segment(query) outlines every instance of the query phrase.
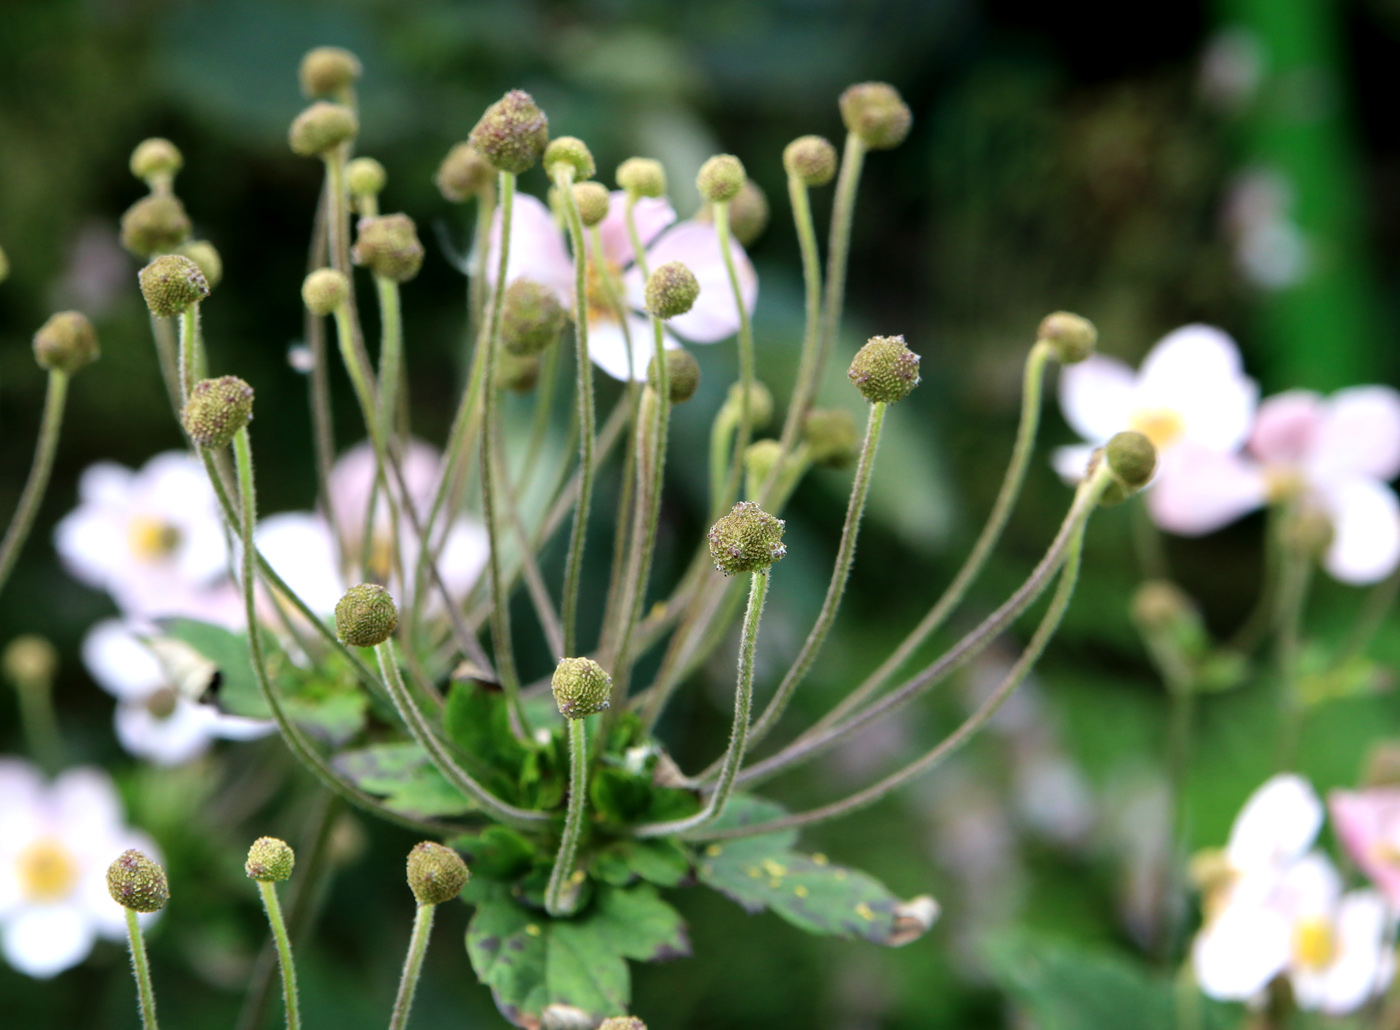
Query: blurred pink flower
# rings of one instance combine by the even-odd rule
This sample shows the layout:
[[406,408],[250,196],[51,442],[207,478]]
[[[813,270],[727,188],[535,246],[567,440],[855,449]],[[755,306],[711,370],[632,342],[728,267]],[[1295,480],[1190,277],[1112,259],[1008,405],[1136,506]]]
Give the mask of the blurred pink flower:
[[1329,806],[1336,834],[1341,844],[1358,868],[1386,895],[1392,905],[1400,910],[1400,787],[1378,787],[1358,792],[1335,790],[1329,796]]

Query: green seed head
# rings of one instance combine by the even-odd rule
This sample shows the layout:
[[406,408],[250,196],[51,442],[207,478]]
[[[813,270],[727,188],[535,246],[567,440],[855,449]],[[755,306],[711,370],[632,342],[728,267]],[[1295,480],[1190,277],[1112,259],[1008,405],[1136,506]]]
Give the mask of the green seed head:
[[277,838],[264,836],[256,840],[250,848],[245,865],[245,870],[248,877],[262,883],[284,882],[291,877],[295,863],[295,855],[293,849],[284,841]]
[[139,272],[140,287],[150,312],[160,318],[180,314],[209,295],[209,286],[198,265],[190,258],[175,254],[167,254],[155,258]]
[[470,139],[473,146],[496,170],[519,174],[529,169],[540,159],[548,143],[548,119],[528,93],[514,89],[488,108],[472,131]]
[[168,881],[164,869],[137,849],[128,849],[112,862],[107,871],[107,884],[112,899],[125,908],[138,913],[150,913],[158,911],[166,905],[170,895]]
[[846,468],[854,461],[859,445],[856,424],[850,413],[843,409],[813,409],[806,414],[803,424],[804,438],[808,446],[810,458],[814,464],[837,469]]
[[389,639],[398,627],[398,613],[394,600],[386,588],[377,584],[362,584],[350,588],[336,605],[335,616],[337,633],[342,642],[352,646],[373,647]]
[[808,188],[826,185],[835,175],[838,160],[835,148],[826,138],[815,135],[801,136],[788,144],[784,151],[783,161],[786,172],[802,181]]
[[1140,490],[1151,480],[1156,468],[1156,449],[1144,434],[1134,431],[1124,431],[1112,436],[1105,448],[1105,459],[1114,478],[1130,493]]
[[[771,393],[763,382],[754,379],[748,398],[750,423],[753,429],[763,429],[771,422],[774,410],[774,401]],[[725,406],[730,409],[736,419],[742,416],[744,393],[743,384],[741,380],[731,385],[726,398]]]
[[566,325],[568,314],[554,291],[537,282],[527,279],[517,279],[508,286],[505,292],[501,314],[501,341],[506,351],[522,357],[537,355],[558,341]]
[[594,159],[587,145],[580,139],[570,136],[563,136],[550,140],[544,152],[542,162],[546,173],[553,182],[560,167],[566,167],[572,170],[574,181],[579,182],[592,178],[596,170]]
[[362,218],[359,223],[357,239],[352,252],[356,264],[369,267],[376,276],[400,283],[407,282],[416,276],[421,268],[425,251],[417,236],[415,222],[405,214],[393,214],[371,218]]
[[122,215],[120,231],[122,246],[135,256],[143,258],[173,250],[187,238],[191,230],[191,223],[181,202],[176,197],[168,195],[151,195],[138,200]]
[[910,110],[894,87],[881,82],[868,82],[851,86],[840,96],[839,105],[843,122],[850,133],[860,138],[869,150],[896,148],[907,137],[912,121]]
[[892,403],[905,398],[920,382],[919,369],[920,357],[909,349],[902,335],[891,337],[874,337],[857,353],[848,370],[848,378],[868,401]]
[[166,139],[157,137],[144,140],[134,149],[128,166],[135,177],[148,183],[158,179],[170,179],[181,169],[183,162],[182,154],[172,142]]
[[496,357],[494,380],[498,388],[522,394],[530,392],[537,385],[540,374],[540,363],[537,355],[519,355],[503,350]]
[[552,690],[561,715],[570,720],[581,719],[609,708],[612,679],[595,660],[581,657],[561,659],[552,677]]
[[637,197],[660,198],[666,194],[666,177],[664,169],[660,162],[653,159],[634,157],[626,160],[620,164],[615,174],[616,180],[620,188]]
[[191,240],[181,245],[176,253],[194,262],[204,277],[207,285],[211,291],[221,282],[223,270],[221,255],[211,242],[204,240]]
[[490,185],[495,174],[492,165],[468,142],[455,144],[441,163],[435,177],[435,182],[443,197],[450,202],[459,203],[476,196]]
[[349,279],[341,272],[331,268],[323,268],[310,273],[303,282],[302,295],[305,306],[313,315],[324,316],[331,314],[348,299],[350,288]]
[[610,205],[610,195],[605,186],[596,182],[583,182],[575,184],[572,188],[575,203],[579,211],[580,219],[585,227],[592,227],[602,222],[608,213]]
[[437,905],[450,900],[458,895],[470,877],[469,870],[461,857],[455,850],[438,843],[425,841],[415,845],[407,857],[407,881],[419,905]]
[[37,363],[46,370],[56,370],[71,374],[97,359],[100,353],[96,333],[90,321],[82,314],[73,310],[54,314],[42,325],[33,338],[33,350]]
[[654,268],[645,285],[645,303],[647,311],[656,317],[665,320],[685,314],[691,310],[700,292],[699,282],[689,268],[679,261],[673,261]]
[[357,197],[377,197],[385,187],[387,180],[387,173],[383,165],[372,157],[357,157],[349,162],[346,167],[346,183],[351,194]]
[[765,512],[755,502],[743,501],[735,505],[730,513],[720,518],[709,531],[708,540],[710,553],[717,569],[727,575],[739,573],[764,571],[783,557],[787,551],[782,539],[785,522]]
[[299,78],[303,94],[308,98],[337,97],[356,83],[362,74],[362,67],[358,58],[350,51],[342,48],[326,46],[312,49],[303,56],[299,70]]
[[738,195],[746,178],[746,174],[742,163],[735,155],[723,154],[713,156],[702,165],[697,176],[696,184],[701,196],[709,202],[723,202],[732,200]]
[[239,430],[247,426],[252,419],[254,392],[250,385],[238,377],[225,376],[196,383],[181,413],[181,422],[192,441],[204,448],[217,449],[230,443]]
[[310,157],[324,155],[357,136],[359,127],[355,113],[345,105],[323,101],[318,101],[301,112],[293,122],[289,131],[289,145],[295,154]]
[[[664,350],[669,398],[672,404],[685,402],[693,396],[698,388],[701,374],[699,364],[690,352],[682,348]],[[650,387],[655,390],[658,385],[656,359],[654,354],[648,364],[647,380]]]
[[1057,361],[1064,366],[1082,361],[1094,352],[1097,339],[1097,330],[1092,322],[1076,314],[1060,311],[1046,316],[1040,324],[1037,335],[1038,342],[1045,342],[1052,348]]
[[58,666],[58,655],[54,646],[46,638],[33,634],[26,634],[15,638],[6,647],[0,661],[7,679],[18,686],[27,686],[33,684],[45,684],[51,682]]
[[756,495],[782,457],[783,449],[779,441],[772,439],[758,440],[750,445],[745,453],[745,464],[749,495]]

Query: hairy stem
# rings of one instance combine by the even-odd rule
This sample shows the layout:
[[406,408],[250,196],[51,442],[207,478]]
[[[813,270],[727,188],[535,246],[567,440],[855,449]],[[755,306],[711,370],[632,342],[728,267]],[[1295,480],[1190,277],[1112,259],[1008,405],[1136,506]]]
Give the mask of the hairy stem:
[[856,196],[866,151],[865,145],[856,134],[848,133],[836,186],[829,240],[826,290],[819,346],[812,367],[811,381],[815,384],[821,383],[824,368],[838,336],[844,300],[845,281]]
[[17,506],[0,546],[0,590],[7,581],[31,530],[47,487],[62,426],[69,380],[68,373],[58,369],[49,370],[46,397],[31,468]]
[[134,910],[128,908],[124,910],[134,977],[137,983],[139,1004],[143,1030],[158,1030],[154,993],[144,941],[137,914]]
[[571,908],[566,892],[572,884],[575,859],[582,831],[587,791],[587,734],[583,719],[569,719],[569,740],[571,767],[568,800],[564,828],[555,862],[546,888],[545,906],[547,913],[556,918],[570,914]]
[[417,908],[410,942],[388,1030],[402,1030],[406,1027],[423,964],[434,920],[436,904],[420,904]]
[[820,261],[810,206],[808,187],[799,176],[788,175],[788,189],[803,267],[805,299],[805,320],[802,352],[794,388],[780,440],[784,455],[791,449],[801,428],[804,416],[811,405],[817,388],[815,374],[821,327],[821,278]]
[[259,881],[259,889],[276,944],[283,986],[283,995],[287,1030],[299,1030],[300,1020],[296,974],[292,956],[290,939],[285,926],[275,884],[267,881]]

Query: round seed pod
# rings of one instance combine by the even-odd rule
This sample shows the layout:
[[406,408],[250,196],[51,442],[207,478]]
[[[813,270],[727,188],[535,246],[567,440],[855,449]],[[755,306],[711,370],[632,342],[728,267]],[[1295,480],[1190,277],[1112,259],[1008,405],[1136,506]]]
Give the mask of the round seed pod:
[[121,218],[120,236],[123,247],[135,256],[143,258],[173,250],[189,236],[191,224],[182,203],[176,197],[168,195],[151,195],[140,199],[128,208]]
[[[692,398],[699,386],[701,372],[698,363],[690,352],[682,348],[664,350],[669,398],[672,404],[682,403]],[[654,353],[648,364],[647,381],[651,389],[656,389],[658,385],[656,358]]]
[[129,166],[132,173],[136,178],[149,183],[154,179],[174,176],[183,167],[183,157],[178,148],[168,139],[156,137],[144,140],[134,149],[130,159]]
[[361,61],[351,51],[337,47],[326,46],[312,49],[303,56],[299,69],[299,80],[303,94],[309,98],[339,96],[358,81],[362,73]]
[[807,187],[817,187],[829,183],[836,173],[838,160],[835,147],[826,138],[816,135],[805,135],[794,140],[784,149],[783,162],[786,173],[799,178]]
[[321,268],[309,274],[303,282],[302,293],[304,304],[311,313],[318,316],[330,315],[349,298],[350,286],[348,277],[338,270],[330,268]]
[[664,169],[660,162],[653,159],[634,157],[626,160],[620,164],[615,174],[616,180],[620,188],[637,197],[661,198],[666,194],[666,177]]
[[901,335],[892,337],[874,337],[857,353],[848,370],[848,378],[868,401],[892,403],[904,399],[919,383],[919,356],[910,350]]
[[335,618],[337,633],[342,642],[350,646],[373,647],[389,639],[397,629],[398,623],[397,607],[388,589],[376,584],[362,584],[350,588],[335,606]]
[[595,660],[584,657],[562,659],[556,668],[551,681],[552,690],[561,715],[570,720],[581,719],[609,708],[612,678]]
[[113,900],[129,910],[140,913],[150,913],[158,911],[166,905],[170,895],[167,877],[162,867],[138,850],[128,849],[112,862],[107,871],[108,890]]
[[553,290],[535,281],[521,278],[514,281],[506,289],[501,310],[501,342],[506,351],[519,356],[537,355],[558,341],[568,320],[568,313]]
[[803,432],[813,464],[839,469],[848,467],[855,459],[860,444],[854,420],[849,412],[843,409],[812,409],[806,415],[803,422]]
[[293,849],[282,839],[265,836],[258,839],[251,845],[245,864],[245,872],[249,878],[262,883],[286,882],[294,872],[295,856]]
[[751,443],[745,453],[745,467],[751,494],[766,481],[783,456],[782,444],[776,439],[765,439]]
[[594,159],[587,145],[580,139],[570,136],[562,136],[549,141],[544,152],[542,163],[545,171],[552,182],[561,166],[572,169],[574,180],[579,182],[592,178],[596,170]]
[[450,202],[459,203],[476,196],[489,186],[495,175],[493,167],[469,142],[461,142],[454,146],[441,163],[435,176],[435,182],[441,194]]
[[848,131],[861,139],[866,147],[873,150],[894,148],[905,140],[912,124],[912,117],[909,109],[896,89],[887,83],[868,82],[851,86],[840,96],[839,103],[842,120]]
[[1037,335],[1038,342],[1045,342],[1052,348],[1057,361],[1063,365],[1073,364],[1088,358],[1096,350],[1097,330],[1093,323],[1079,315],[1061,311],[1046,316],[1040,324]]
[[236,376],[226,376],[203,380],[195,384],[181,412],[181,422],[192,441],[204,448],[220,448],[230,443],[239,430],[247,426],[252,418],[254,391],[248,383]]
[[18,685],[50,683],[58,667],[58,653],[53,644],[44,637],[34,634],[24,634],[11,641],[6,647],[0,661],[7,679]]
[[289,131],[289,145],[295,154],[310,157],[324,155],[357,136],[359,127],[355,113],[345,105],[323,101],[318,101],[300,113],[293,122]]
[[176,253],[194,262],[204,277],[211,292],[222,280],[223,268],[221,256],[213,244],[205,240],[191,240],[181,245]]
[[766,196],[760,187],[750,179],[745,179],[740,191],[731,202],[729,212],[729,222],[731,231],[734,237],[741,245],[748,247],[761,236],[766,229],[769,221],[770,211]]
[[495,382],[498,388],[522,394],[530,392],[537,385],[541,371],[539,359],[536,355],[521,356],[504,350],[496,356],[495,371]]
[[528,93],[514,89],[488,108],[472,131],[470,139],[473,146],[496,170],[519,174],[529,169],[540,159],[548,143],[548,119]]
[[180,314],[209,295],[209,286],[197,264],[190,258],[175,254],[167,254],[155,258],[139,272],[140,289],[152,314],[162,318]]
[[376,276],[399,283],[407,282],[417,275],[423,263],[425,251],[417,236],[415,222],[405,214],[392,214],[371,218],[362,218],[359,223],[357,240],[351,252],[356,264],[369,267]]
[[56,370],[71,374],[97,359],[100,353],[95,329],[85,315],[75,311],[66,311],[54,314],[42,325],[33,338],[33,350],[37,363],[46,370]]
[[1142,433],[1130,430],[1116,433],[1105,446],[1104,458],[1112,475],[1130,493],[1138,491],[1150,481],[1156,469],[1156,449],[1149,439]]
[[346,167],[346,183],[350,193],[355,196],[377,197],[385,187],[387,180],[387,173],[382,163],[371,157],[357,157],[349,162]]
[[592,227],[602,222],[608,213],[610,205],[610,195],[605,186],[596,182],[583,182],[575,184],[572,188],[575,203],[579,211],[580,219],[585,227]]
[[743,501],[735,505],[730,513],[720,518],[708,532],[708,541],[710,553],[717,569],[726,575],[764,571],[783,557],[787,551],[781,539],[786,522],[765,512],[755,502]]
[[[751,427],[756,430],[765,428],[771,422],[774,411],[774,403],[771,391],[760,381],[754,380],[749,396],[749,412]],[[730,385],[725,404],[738,418],[742,413],[742,408],[744,391],[742,381]]]
[[653,270],[645,285],[645,305],[648,312],[660,319],[669,319],[690,312],[700,292],[700,286],[693,272],[681,262],[674,261],[663,264]]
[[469,869],[457,851],[438,843],[426,841],[414,846],[407,857],[407,881],[419,905],[437,905],[450,900],[458,895],[470,877]]
[[711,202],[723,202],[731,200],[738,194],[746,178],[743,164],[735,155],[721,154],[709,158],[701,167],[696,179],[697,188],[704,199]]

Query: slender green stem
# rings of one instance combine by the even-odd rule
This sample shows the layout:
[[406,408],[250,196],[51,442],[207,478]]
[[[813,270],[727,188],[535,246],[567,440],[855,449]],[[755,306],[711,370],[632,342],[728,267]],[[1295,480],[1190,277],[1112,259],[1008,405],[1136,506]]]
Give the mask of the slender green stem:
[[710,520],[711,524],[723,516],[726,505],[726,486],[732,461],[734,457],[732,450],[734,435],[741,413],[727,401],[719,408],[711,427],[709,452]]
[[63,422],[69,378],[68,373],[58,369],[49,370],[46,397],[31,468],[14,514],[0,544],[0,591],[7,581],[30,532],[47,487]]
[[545,907],[548,914],[557,918],[570,914],[572,908],[570,887],[574,885],[574,864],[582,832],[587,793],[587,734],[583,719],[569,719],[569,739],[571,766],[568,801],[564,826],[558,853],[545,891]]
[[629,240],[633,250],[633,260],[644,282],[649,278],[649,271],[647,254],[637,229],[635,218],[635,208],[639,197],[629,192],[626,199],[624,217]]
[[199,335],[199,303],[193,303],[179,314],[179,374],[182,402],[187,400],[197,379],[200,363],[198,343]]
[[[347,148],[336,148],[325,156],[327,193],[329,197],[328,241],[332,267],[344,274],[352,285],[346,302],[350,329],[349,351],[353,356],[353,362],[364,377],[372,396],[374,392],[374,375],[362,336],[353,282],[353,270],[350,260],[349,221],[349,199],[345,179],[345,166],[347,159]],[[372,418],[367,417],[369,424],[373,424]]]
[[276,944],[283,986],[283,995],[287,1030],[299,1030],[300,1020],[296,973],[292,955],[290,939],[286,929],[279,900],[277,895],[275,883],[267,881],[259,881],[259,889]]
[[530,433],[513,490],[517,498],[525,497],[534,481],[550,422],[561,359],[562,348],[556,345],[550,347],[542,358],[541,369]]
[[1384,624],[1386,617],[1393,608],[1400,589],[1400,566],[1386,578],[1370,589],[1335,664],[1340,665],[1361,656],[1369,646]]
[[730,742],[714,789],[701,811],[688,818],[641,825],[633,831],[639,837],[674,836],[693,833],[718,819],[727,804],[745,754],[750,718],[754,661],[759,623],[767,591],[769,575],[767,571],[752,573],[748,606],[745,617],[738,666],[734,715]]
[[375,282],[378,295],[381,323],[381,342],[377,417],[382,438],[387,441],[393,437],[395,426],[395,409],[399,394],[403,343],[400,295],[398,283],[382,276],[375,276]]
[[411,938],[388,1030],[404,1030],[407,1024],[433,925],[436,905],[432,904],[420,904],[417,909]]
[[160,370],[173,411],[178,418],[182,406],[179,361],[179,347],[173,318],[151,315],[150,320]]
[[744,302],[731,242],[728,201],[713,203],[714,223],[730,286],[739,316],[738,351],[742,391],[739,409],[738,432],[720,507],[721,512],[731,504],[738,491],[746,452],[753,433],[752,399],[755,377],[755,365],[753,335],[748,309]]
[[[379,431],[380,423],[377,417],[377,405],[371,371],[367,362],[361,363],[355,349],[353,316],[347,301],[339,305],[334,312],[339,348],[346,371],[349,376],[369,434],[378,454],[382,449],[383,439]],[[384,473],[381,466],[377,476],[383,479]]]
[[[342,539],[338,515],[331,498],[328,484],[335,457],[334,426],[330,390],[329,368],[326,356],[324,318],[306,309],[304,313],[304,333],[310,358],[308,381],[308,397],[312,420],[318,498],[335,539]],[[323,182],[308,256],[307,275],[327,264],[328,240],[329,183]]]
[[1290,770],[1296,766],[1306,703],[1300,689],[1299,660],[1301,649],[1301,625],[1314,565],[1310,558],[1285,545],[1281,548],[1282,560],[1279,588],[1274,616],[1276,674],[1278,678],[1278,699],[1280,719],[1277,747],[1277,765],[1280,770]]
[[797,175],[788,175],[788,189],[803,267],[805,298],[805,319],[803,344],[797,377],[780,441],[784,454],[791,449],[801,428],[805,414],[811,405],[817,386],[814,376],[821,331],[821,277],[820,262],[807,185]]
[[50,775],[56,775],[63,767],[63,747],[52,699],[52,682],[50,677],[29,679],[15,684],[19,699],[21,720],[25,742],[34,761]]
[[137,984],[140,1010],[144,1030],[158,1030],[154,993],[143,936],[136,911],[129,909],[124,909],[134,976]]
[[519,549],[522,574],[543,633],[556,661],[565,657],[563,650],[562,629],[536,558],[528,539],[519,509],[517,492],[503,472],[506,467],[503,443],[497,436],[495,457],[498,467],[498,475],[502,482],[505,517]]
[[858,136],[850,132],[846,139],[843,158],[836,186],[829,240],[825,300],[819,348],[813,363],[811,380],[815,385],[821,382],[824,368],[838,336],[844,300],[844,291],[855,202],[866,150],[865,145]]

